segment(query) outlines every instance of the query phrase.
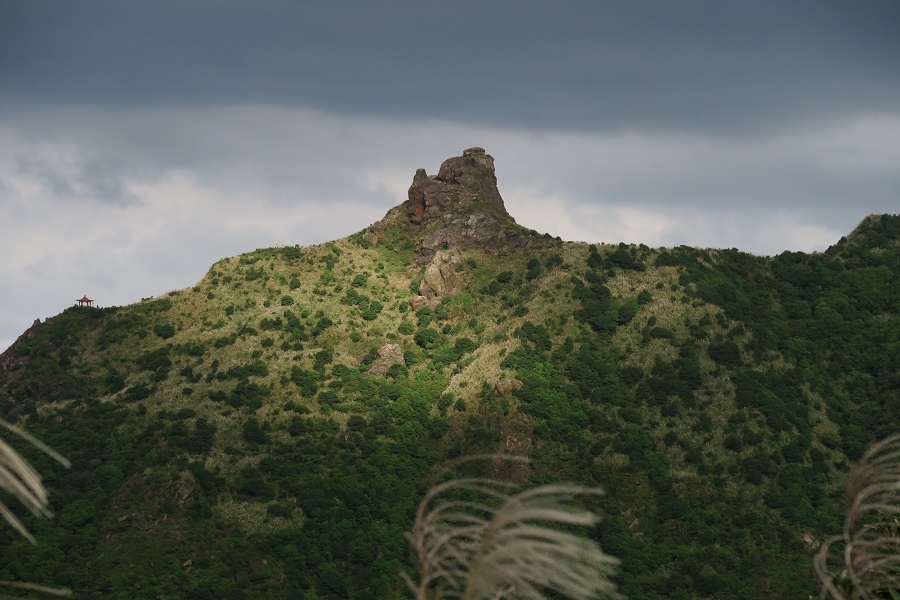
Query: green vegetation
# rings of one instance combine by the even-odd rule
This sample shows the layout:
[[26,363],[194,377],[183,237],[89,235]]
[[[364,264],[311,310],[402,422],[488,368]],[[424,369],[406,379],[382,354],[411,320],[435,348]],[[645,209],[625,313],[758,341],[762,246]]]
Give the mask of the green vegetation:
[[[456,248],[463,291],[413,312],[408,301],[424,277],[408,232],[400,227],[311,247],[263,249],[219,261],[194,288],[114,310],[73,307],[29,330],[0,360],[0,417],[23,426],[72,461],[66,471],[32,448],[21,451],[45,477],[54,519],[22,519],[40,543],[31,546],[11,530],[0,532],[0,580],[33,581],[72,589],[78,597],[297,598],[408,598],[401,572],[413,572],[406,538],[419,502],[447,459],[504,453],[529,456],[528,466],[500,467],[485,475],[518,484],[566,481],[607,494],[585,498],[585,507],[603,518],[584,535],[621,562],[613,581],[627,598],[805,598],[819,591],[811,560],[825,536],[841,529],[847,472],[871,444],[896,432],[899,415],[900,216],[870,216],[852,233],[822,254],[785,253],[767,259],[729,250],[564,243],[524,232],[526,244],[497,248]],[[388,364],[381,357],[389,343],[400,346]]]

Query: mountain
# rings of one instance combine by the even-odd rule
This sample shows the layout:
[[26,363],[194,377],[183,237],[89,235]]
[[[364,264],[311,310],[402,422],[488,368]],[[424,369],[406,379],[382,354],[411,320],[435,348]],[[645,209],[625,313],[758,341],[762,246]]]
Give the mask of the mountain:
[[732,250],[573,243],[523,228],[508,213],[498,190],[492,157],[475,147],[444,162],[434,177],[417,170],[406,201],[364,231],[318,246],[265,248],[218,261],[197,285],[121,308],[72,307],[28,329],[0,358],[0,416],[22,425],[72,461],[68,471],[28,448],[21,449],[45,477],[56,517],[26,522],[40,543],[30,546],[9,529],[2,532],[0,577],[70,587],[83,598],[408,598],[398,573],[410,565],[405,536],[424,491],[443,476],[441,465],[463,456],[527,455],[527,465],[488,460],[462,468],[517,482],[569,481],[604,488],[605,496],[585,500],[604,517],[592,534],[606,552],[620,558],[619,589],[630,598],[805,598],[818,591],[811,560],[822,539],[841,530],[846,472],[871,443],[897,431],[900,382],[900,215],[872,215],[824,253],[760,257]]

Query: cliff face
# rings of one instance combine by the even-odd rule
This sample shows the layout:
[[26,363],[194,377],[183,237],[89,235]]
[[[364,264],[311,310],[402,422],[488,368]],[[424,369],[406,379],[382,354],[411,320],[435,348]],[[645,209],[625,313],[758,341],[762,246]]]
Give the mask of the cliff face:
[[464,151],[462,156],[449,158],[442,163],[436,175],[429,176],[423,168],[416,171],[405,202],[388,213],[385,218],[372,226],[374,233],[396,224],[407,227],[420,261],[429,260],[438,250],[459,247],[490,249],[509,246],[519,240],[523,231],[507,211],[497,185],[494,167],[494,159],[481,148],[473,147]]
[[445,216],[449,213],[458,213],[481,208],[495,213],[501,217],[511,218],[505,208],[503,200],[497,187],[493,158],[485,153],[483,148],[473,147],[464,151],[462,156],[450,158],[444,161],[440,167],[437,175],[428,176],[424,169],[418,169],[408,193],[408,199],[405,205],[409,221],[415,225],[426,225]]

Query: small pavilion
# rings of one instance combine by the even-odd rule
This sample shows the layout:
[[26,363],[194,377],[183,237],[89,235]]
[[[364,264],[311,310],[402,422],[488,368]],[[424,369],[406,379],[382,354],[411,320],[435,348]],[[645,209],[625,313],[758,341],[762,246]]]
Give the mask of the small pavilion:
[[83,306],[92,307],[94,302],[94,300],[90,299],[85,295],[80,299],[76,300],[79,306]]

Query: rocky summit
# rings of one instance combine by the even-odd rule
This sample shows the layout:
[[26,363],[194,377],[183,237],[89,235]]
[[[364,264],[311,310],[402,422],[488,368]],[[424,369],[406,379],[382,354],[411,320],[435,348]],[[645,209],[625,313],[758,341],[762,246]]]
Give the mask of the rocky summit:
[[523,230],[508,213],[497,185],[493,158],[481,147],[472,147],[465,150],[461,156],[449,158],[442,163],[436,175],[428,175],[424,168],[417,169],[404,203],[388,212],[385,218],[372,226],[372,232],[382,232],[386,227],[399,226],[409,227],[409,235],[415,244],[416,254],[423,260],[429,259],[439,250],[454,247],[483,248],[508,246],[520,238]]
[[427,176],[425,169],[418,169],[408,192],[408,199],[405,206],[409,221],[415,225],[424,225],[441,218],[449,212],[457,212],[466,207],[476,207],[480,204],[496,211],[499,215],[509,218],[497,186],[493,157],[486,154],[484,148],[473,147],[464,151],[462,156],[447,159],[441,165],[437,175]]

